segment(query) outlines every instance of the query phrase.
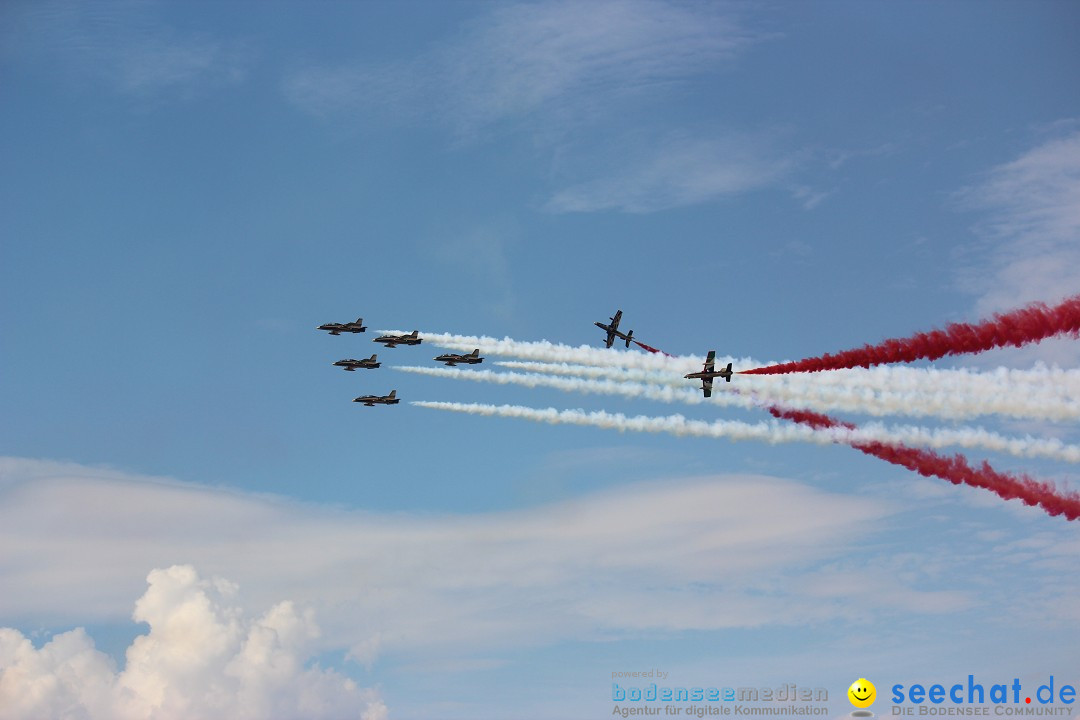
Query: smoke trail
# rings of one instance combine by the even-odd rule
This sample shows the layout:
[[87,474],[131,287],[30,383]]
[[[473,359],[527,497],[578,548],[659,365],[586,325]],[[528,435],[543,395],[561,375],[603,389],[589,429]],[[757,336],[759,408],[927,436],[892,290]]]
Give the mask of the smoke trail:
[[773,422],[746,423],[737,421],[723,421],[707,422],[688,419],[680,415],[658,417],[626,415],[601,411],[539,409],[522,406],[471,404],[447,402],[413,401],[416,406],[478,415],[512,417],[554,424],[571,424],[629,431],[658,433],[739,440],[759,440],[774,444],[799,440],[827,444],[834,442],[833,437],[807,427]]
[[503,367],[529,372],[579,377],[648,382],[689,388],[691,382],[671,372],[614,367],[574,364],[525,361],[498,361],[494,364]]
[[[989,490],[1006,500],[1019,499],[1027,505],[1040,507],[1052,516],[1063,515],[1069,520],[1080,518],[1080,494],[1057,489],[1053,483],[1033,479],[1025,475],[1015,476],[994,470],[986,461],[976,468],[971,467],[962,455],[947,457],[929,451],[878,442],[850,442],[852,446],[865,453],[912,470],[922,475],[939,477],[957,485],[964,484]],[[802,411],[791,411],[773,407],[769,411],[774,417],[787,419],[817,429],[832,429],[838,427],[855,428],[849,423],[843,423],[824,415]]]
[[876,345],[806,359],[799,361],[740,371],[744,374],[780,374],[796,372],[815,372],[899,362],[910,362],[921,359],[934,360],[949,355],[977,353],[995,348],[1011,346],[1018,347],[1064,333],[1076,337],[1080,329],[1080,295],[1070,298],[1051,308],[1042,303],[1035,303],[1008,313],[994,315],[991,319],[978,323],[953,323],[940,330],[916,334],[907,338],[890,339]]
[[548,387],[569,392],[578,392],[639,398],[671,403],[703,404],[707,402],[745,408],[756,408],[760,405],[748,396],[731,393],[709,400],[702,397],[700,393],[684,388],[600,379],[596,380],[543,374],[500,373],[488,370],[464,370],[446,367],[396,366],[395,370],[417,374],[499,384],[510,384],[528,387]]
[[855,427],[820,414],[770,408],[774,417],[792,420],[798,425],[780,426],[770,423],[751,424],[733,421],[702,422],[688,419],[680,415],[662,417],[628,416],[597,411],[542,409],[508,405],[502,406],[440,402],[413,401],[416,406],[480,415],[513,417],[555,424],[570,424],[624,430],[740,440],[761,440],[773,443],[801,440],[819,443],[846,442],[865,453],[905,467],[925,476],[935,476],[952,482],[987,489],[1006,500],[1016,498],[1029,505],[1040,507],[1052,516],[1063,515],[1071,521],[1080,517],[1080,494],[1058,490],[1052,483],[1034,480],[1026,476],[1015,477],[995,470],[984,462],[979,468],[972,468],[962,456],[944,457],[933,452],[878,442],[852,441],[843,431],[852,432]]
[[[738,381],[738,389],[746,390],[767,402],[811,410],[855,412],[875,416],[899,415],[961,419],[990,415],[1060,421],[1080,419],[1080,371],[1039,366],[1031,370],[1011,370],[1003,368],[988,372],[975,372],[964,369],[939,369],[879,366],[871,369],[858,368],[813,375],[746,376]],[[498,365],[513,369],[578,377],[649,383],[677,387],[689,387],[691,382],[672,372],[569,364],[520,361],[500,361]],[[717,402],[724,403],[726,392],[736,390],[722,384],[714,393]]]
[[[457,350],[469,350],[479,348],[484,355],[516,357],[520,359],[584,364],[598,366],[661,370],[667,370],[680,375],[701,367],[705,359],[693,356],[672,356],[665,353],[657,354],[612,348],[608,349],[582,345],[577,347],[546,341],[531,342],[518,341],[508,337],[501,339],[484,336],[471,336],[422,332],[420,336],[426,342],[436,346]],[[730,361],[738,365],[752,367],[762,363],[753,359],[725,358],[724,362]],[[397,333],[401,331],[390,330],[378,332]]]
[[[746,408],[766,408],[767,402],[746,394],[731,392],[709,399],[696,392],[661,386],[606,380],[592,380],[536,374],[499,373],[487,370],[482,371],[440,367],[400,366],[393,369],[416,374],[499,384],[511,384],[529,387],[549,387],[569,392],[581,392],[649,399],[668,403],[677,402],[696,404],[720,402],[725,405]],[[850,441],[924,445],[937,448],[953,446],[980,447],[1024,457],[1045,457],[1072,463],[1080,462],[1080,447],[1063,443],[1057,439],[1011,438],[980,428],[935,429],[913,426],[889,426],[873,423],[861,428],[850,427],[851,432],[844,434],[843,440]]]
[[668,357],[675,357],[675,356],[653,347],[636,340],[631,341],[639,347],[644,350],[650,353],[657,354],[661,354]]

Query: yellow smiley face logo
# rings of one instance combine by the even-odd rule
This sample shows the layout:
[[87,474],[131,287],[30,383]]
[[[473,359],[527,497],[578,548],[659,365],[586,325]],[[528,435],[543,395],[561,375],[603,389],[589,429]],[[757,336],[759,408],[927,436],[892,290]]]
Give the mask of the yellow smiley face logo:
[[864,678],[860,678],[851,685],[848,690],[848,696],[851,703],[858,708],[866,708],[873,704],[876,697],[876,689],[874,685]]

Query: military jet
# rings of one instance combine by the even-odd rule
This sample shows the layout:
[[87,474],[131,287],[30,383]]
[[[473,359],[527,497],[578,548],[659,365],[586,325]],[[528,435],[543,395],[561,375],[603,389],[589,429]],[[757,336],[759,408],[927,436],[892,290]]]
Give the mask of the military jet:
[[326,323],[317,327],[318,330],[326,330],[332,335],[338,335],[343,332],[356,333],[365,332],[367,328],[363,324],[362,318],[358,318],[355,322],[339,323]]
[[400,344],[407,345],[416,345],[421,344],[422,339],[418,337],[418,331],[414,329],[413,333],[401,335],[386,335],[373,339],[374,342],[383,343],[389,348],[393,348]]
[[364,404],[365,406],[372,407],[376,404],[381,404],[388,405],[397,404],[401,401],[396,397],[396,390],[392,390],[390,394],[385,396],[367,395],[354,398],[353,402],[359,402]]
[[732,375],[732,363],[728,363],[725,369],[717,371],[714,369],[715,357],[715,350],[709,350],[704,366],[703,371],[685,375],[685,379],[701,379],[703,393],[706,398],[711,397],[713,382],[714,378],[720,377],[725,379],[726,382],[730,382]]
[[351,359],[343,359],[332,364],[335,366],[343,367],[346,371],[354,371],[357,369],[376,369],[382,364],[376,360],[378,355],[374,354],[369,358],[361,360]]
[[618,310],[614,316],[610,318],[610,324],[608,325],[598,322],[593,323],[607,333],[606,340],[606,347],[611,348],[616,337],[625,340],[626,346],[629,349],[633,334],[632,330],[627,334],[620,332],[618,328],[622,315],[622,311]]
[[482,363],[484,359],[478,355],[478,349],[474,349],[473,353],[465,354],[444,354],[433,358],[437,361],[443,362],[449,366],[454,366],[458,363],[471,364],[477,364]]

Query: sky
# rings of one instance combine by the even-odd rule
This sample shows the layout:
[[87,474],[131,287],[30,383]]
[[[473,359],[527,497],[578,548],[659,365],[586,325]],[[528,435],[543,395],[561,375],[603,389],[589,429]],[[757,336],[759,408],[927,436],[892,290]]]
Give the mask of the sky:
[[[0,4],[0,663],[0,718],[591,718],[611,715],[613,672],[662,669],[676,685],[828,687],[831,716],[847,715],[846,687],[862,676],[879,686],[981,679],[1077,682],[1080,532],[1075,522],[867,457],[842,444],[643,433],[438,411],[411,401],[476,403],[756,424],[770,419],[760,409],[699,402],[690,380],[674,404],[624,385],[621,395],[403,373],[399,366],[434,366],[435,344],[386,349],[370,341],[382,329],[604,346],[597,322],[623,310],[622,330],[695,366],[708,349],[742,364],[800,359],[1076,295],[1080,286],[1080,7],[1071,2],[413,2],[14,2]],[[1075,413],[1049,409],[1078,401],[1046,373],[1078,368],[1080,345],[1070,338],[916,366],[919,371],[1022,372],[1025,384],[984,385],[969,401],[1029,402],[1032,412],[953,418],[954,395],[928,417],[877,417],[861,404],[835,410],[837,418],[1079,443]],[[1073,462],[981,446],[940,450],[1080,490]],[[380,369],[345,373],[333,361],[378,352]],[[314,328],[361,316],[369,331],[333,337]],[[349,400],[395,389],[403,402],[369,409]],[[476,370],[516,374],[492,354]]]

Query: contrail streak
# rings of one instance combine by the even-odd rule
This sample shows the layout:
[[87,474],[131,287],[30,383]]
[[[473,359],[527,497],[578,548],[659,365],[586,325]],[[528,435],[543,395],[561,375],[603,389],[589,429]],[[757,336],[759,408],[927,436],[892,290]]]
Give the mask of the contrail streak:
[[[537,374],[500,373],[487,370],[466,370],[439,367],[401,366],[393,368],[400,371],[437,377],[530,387],[548,387],[570,392],[581,392],[649,399],[663,402],[695,404],[722,402],[727,405],[745,408],[767,408],[768,401],[740,393],[728,393],[708,400],[696,392],[661,386],[606,380],[590,380]],[[846,440],[924,445],[937,448],[955,446],[970,448],[979,447],[1023,457],[1044,457],[1071,463],[1080,462],[1080,447],[1063,443],[1057,439],[1011,438],[980,428],[929,428],[914,426],[886,426],[879,423],[872,423],[857,429],[850,425],[851,433],[843,435]]]
[[[877,442],[853,442],[848,443],[865,453],[907,468],[925,476],[935,476],[956,484],[964,484],[989,490],[1006,500],[1016,498],[1028,505],[1040,507],[1052,516],[1063,515],[1069,520],[1080,518],[1080,494],[1057,489],[1053,483],[1033,479],[1025,475],[1016,476],[995,470],[985,461],[978,467],[972,467],[962,455],[946,457],[929,451]],[[774,417],[787,419],[813,428],[828,429],[853,426],[820,414],[769,408]]]
[[[815,375],[751,376],[741,377],[736,386],[764,399],[789,406],[826,411],[845,411],[877,416],[900,415],[962,419],[990,415],[1060,421],[1080,419],[1080,371],[1041,367],[1030,370],[1012,370],[1001,368],[988,372],[881,366],[869,369],[851,369]],[[669,371],[642,370],[559,363],[500,361],[500,366],[533,372],[684,387],[696,385]],[[726,402],[724,395],[734,389],[718,384],[713,396],[721,405]]]
[[814,372],[901,362],[910,362],[921,359],[934,360],[949,355],[979,353],[990,349],[1011,346],[1018,347],[1057,335],[1066,334],[1076,337],[1080,329],[1080,295],[1067,299],[1052,308],[1039,302],[1004,314],[996,314],[988,320],[978,323],[951,323],[942,330],[919,333],[909,337],[886,340],[878,344],[798,361],[741,371],[742,374],[781,374],[797,372]]

